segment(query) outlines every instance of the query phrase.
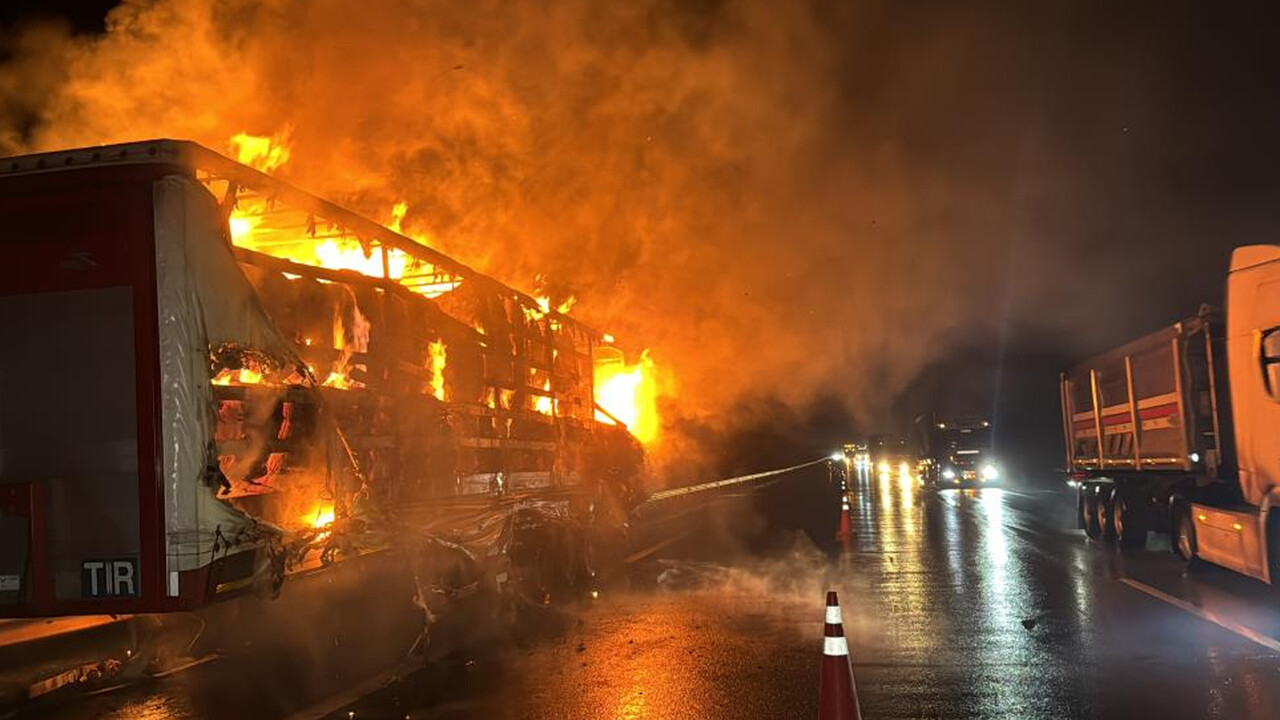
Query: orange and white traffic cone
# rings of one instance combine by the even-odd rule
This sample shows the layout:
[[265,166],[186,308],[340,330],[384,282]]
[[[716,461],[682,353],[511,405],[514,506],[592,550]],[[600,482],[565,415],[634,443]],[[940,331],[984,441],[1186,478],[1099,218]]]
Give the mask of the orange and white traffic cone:
[[861,720],[854,679],[847,644],[842,625],[842,616],[836,592],[830,590],[827,595],[823,656],[821,662],[819,696],[819,720]]
[[836,534],[836,539],[841,540],[848,540],[852,537],[851,518],[851,512],[848,497],[843,495],[841,503],[842,505],[839,528]]

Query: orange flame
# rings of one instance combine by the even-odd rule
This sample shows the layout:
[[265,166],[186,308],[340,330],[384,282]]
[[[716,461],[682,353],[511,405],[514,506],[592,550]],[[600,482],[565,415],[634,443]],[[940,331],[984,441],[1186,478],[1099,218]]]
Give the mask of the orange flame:
[[404,201],[400,201],[394,205],[391,214],[392,218],[387,227],[397,233],[402,233],[402,222],[408,211],[408,204]]
[[229,142],[230,149],[234,157],[240,162],[263,172],[269,173],[286,164],[290,157],[289,137],[291,130],[287,128],[272,136],[256,136],[241,132],[232,137]]
[[258,385],[263,383],[263,377],[262,373],[248,368],[242,368],[235,370],[224,368],[211,380],[212,384],[220,386],[241,385]]
[[431,394],[438,400],[443,402],[446,398],[444,373],[447,363],[447,347],[443,340],[438,340],[430,343],[428,347],[429,359],[429,365],[431,372],[431,379],[430,384]]
[[[597,366],[595,380],[595,400],[600,407],[627,426],[628,430],[642,443],[647,445],[653,443],[658,436],[659,420],[657,409],[658,385],[655,375],[655,367],[647,349],[636,364],[628,366],[620,362],[605,363]],[[608,415],[597,411],[595,419],[612,425],[613,421]]]
[[[576,303],[576,297],[571,295],[563,301],[555,306],[556,313],[564,314],[568,314]],[[540,310],[543,315],[550,312],[552,308],[551,300],[549,296],[539,296],[535,298]]]
[[[533,408],[536,412],[545,415],[554,415],[555,405],[552,397],[539,395],[534,397]],[[549,378],[542,385],[541,389],[550,393],[551,387],[551,383]]]
[[321,541],[326,539],[331,535],[332,526],[336,519],[334,505],[317,501],[312,509],[299,518],[299,522],[302,527],[318,531],[315,535],[313,541]]
[[[232,243],[236,246],[306,265],[334,270],[350,270],[364,275],[395,280],[414,292],[433,298],[456,289],[462,283],[461,279],[394,247],[386,247],[373,242],[364,242],[332,223],[327,226],[312,217],[272,221],[269,216],[278,209],[270,200],[249,195],[238,199],[228,221]],[[238,134],[229,140],[230,154],[240,162],[268,173],[284,165],[290,158],[289,129],[270,137]],[[408,210],[408,202],[400,201],[393,206],[387,227],[397,233],[403,233],[402,224]],[[411,238],[424,245],[430,245],[425,237],[417,236]]]
[[366,369],[363,365],[350,363],[354,354],[367,352],[371,328],[371,322],[362,314],[353,294],[351,297],[352,321],[350,328],[345,324],[343,312],[335,312],[333,319],[333,347],[340,352],[331,371],[322,384],[323,386],[346,390],[365,387],[365,384],[350,377],[351,369]]
[[335,519],[335,513],[334,506],[330,504],[317,503],[313,509],[302,518],[303,523],[317,529],[331,525]]

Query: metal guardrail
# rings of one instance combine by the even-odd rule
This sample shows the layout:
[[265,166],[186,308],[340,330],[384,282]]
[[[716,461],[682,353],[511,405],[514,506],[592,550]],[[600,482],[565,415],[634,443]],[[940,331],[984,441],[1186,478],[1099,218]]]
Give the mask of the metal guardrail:
[[709,482],[697,485],[670,489],[653,493],[645,502],[649,503],[692,494],[783,474],[816,465],[822,463],[829,462],[829,458],[824,457],[819,459],[789,467]]

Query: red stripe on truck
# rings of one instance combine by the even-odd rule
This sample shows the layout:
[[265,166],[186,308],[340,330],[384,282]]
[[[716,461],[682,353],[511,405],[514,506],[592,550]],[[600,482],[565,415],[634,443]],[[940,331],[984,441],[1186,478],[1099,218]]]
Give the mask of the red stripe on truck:
[[1139,414],[1142,419],[1151,419],[1165,417],[1178,414],[1178,407],[1177,402],[1140,409]]
[[[1168,417],[1178,414],[1178,404],[1175,402],[1139,409],[1139,417],[1144,420]],[[1131,421],[1130,413],[1126,410],[1122,412],[1109,414],[1102,418],[1103,426],[1109,426],[1123,424]],[[1073,427],[1079,429],[1092,429],[1095,422],[1091,419],[1073,420]]]

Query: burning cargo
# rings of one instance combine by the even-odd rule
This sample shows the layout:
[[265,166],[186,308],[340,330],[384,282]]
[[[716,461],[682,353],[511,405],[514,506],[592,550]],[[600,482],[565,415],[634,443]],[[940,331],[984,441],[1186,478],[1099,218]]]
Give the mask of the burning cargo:
[[615,411],[597,406],[595,382],[625,374],[612,340],[552,308],[397,232],[402,207],[389,228],[193,143],[163,140],[12,158],[0,164],[0,203],[9,222],[0,239],[0,321],[8,336],[0,360],[0,617],[189,610],[252,590],[271,594],[290,576],[393,547],[441,557],[413,559],[417,566],[477,563],[476,557],[509,556],[510,571],[493,572],[498,581],[543,594],[565,570],[520,566],[519,558],[538,532],[583,537],[579,561],[592,556],[589,538],[616,533],[641,497],[642,448]]

